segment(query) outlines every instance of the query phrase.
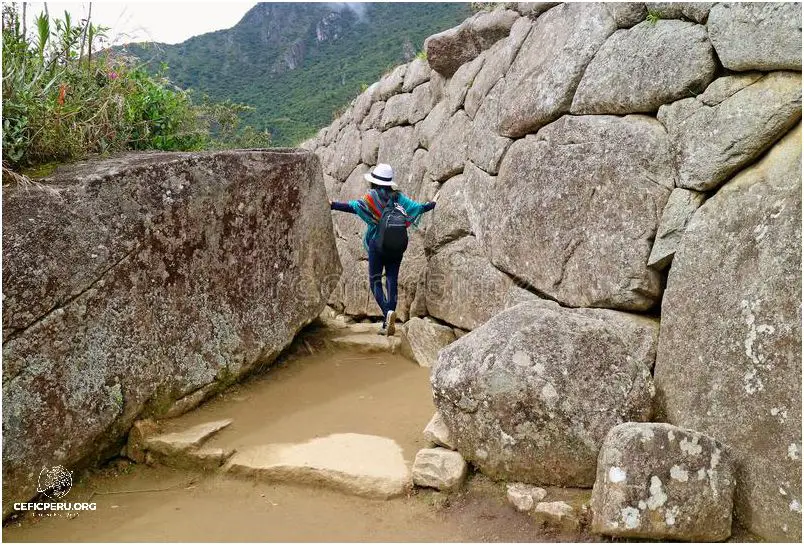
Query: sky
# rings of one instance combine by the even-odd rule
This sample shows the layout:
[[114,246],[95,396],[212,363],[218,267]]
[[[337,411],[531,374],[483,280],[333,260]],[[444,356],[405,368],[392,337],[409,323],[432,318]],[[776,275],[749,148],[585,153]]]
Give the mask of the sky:
[[[92,22],[112,28],[108,32],[111,45],[140,41],[154,41],[171,44],[179,43],[193,36],[234,26],[256,2],[232,1],[200,1],[170,0],[157,2],[145,0],[124,2],[108,1],[92,1]],[[48,10],[52,17],[62,18],[65,10],[69,11],[74,19],[85,18],[89,8],[89,2],[47,2]],[[33,28],[32,19],[44,10],[44,2],[28,2],[27,9],[28,29]]]

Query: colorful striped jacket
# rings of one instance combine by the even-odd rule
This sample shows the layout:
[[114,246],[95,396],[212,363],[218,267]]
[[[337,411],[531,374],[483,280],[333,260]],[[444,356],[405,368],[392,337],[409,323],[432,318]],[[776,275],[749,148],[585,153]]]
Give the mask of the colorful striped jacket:
[[[331,209],[357,214],[368,226],[363,240],[364,246],[368,251],[370,242],[376,237],[378,223],[383,209],[393,194],[392,190],[378,189],[373,189],[359,199],[343,202],[331,202]],[[414,201],[401,192],[396,191],[396,201],[405,211],[409,218],[410,224],[417,226],[422,214],[434,208],[436,202],[421,203]]]

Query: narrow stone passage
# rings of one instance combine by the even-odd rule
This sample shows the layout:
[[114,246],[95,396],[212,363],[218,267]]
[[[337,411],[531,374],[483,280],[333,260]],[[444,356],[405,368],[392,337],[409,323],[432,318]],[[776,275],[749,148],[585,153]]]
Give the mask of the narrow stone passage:
[[[532,522],[506,504],[500,488],[480,478],[499,495],[469,493],[469,510],[481,509],[489,519],[485,529],[460,522],[471,512],[443,518],[451,500],[436,491],[410,491],[410,468],[417,451],[428,445],[422,431],[434,412],[428,370],[396,353],[363,351],[358,347],[345,348],[318,335],[299,339],[295,353],[271,369],[229,389],[217,397],[181,417],[159,423],[160,430],[147,441],[154,465],[116,463],[77,482],[69,497],[74,501],[95,500],[98,509],[69,520],[66,516],[30,517],[5,525],[3,539],[9,541],[105,541],[169,540],[188,541],[232,540],[289,541],[342,540],[433,541],[480,540],[483,535],[506,541],[533,540]],[[228,454],[224,466],[200,471],[204,464],[187,463],[193,454],[207,458],[213,452]],[[386,342],[366,325],[363,332],[350,331],[330,332],[334,337],[371,335]],[[361,498],[396,496],[388,500]],[[260,464],[274,467],[267,472]],[[185,469],[165,466],[172,463]]]

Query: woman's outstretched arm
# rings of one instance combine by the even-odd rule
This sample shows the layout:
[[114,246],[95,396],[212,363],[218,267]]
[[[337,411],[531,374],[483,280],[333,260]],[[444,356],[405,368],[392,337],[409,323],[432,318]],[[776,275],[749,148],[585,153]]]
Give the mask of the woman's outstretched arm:
[[432,201],[420,203],[411,199],[405,195],[400,193],[399,202],[407,211],[408,215],[412,217],[415,223],[422,214],[435,208],[437,199],[437,197]]
[[350,203],[346,202],[330,201],[330,209],[349,213],[356,214],[355,210],[353,208]]

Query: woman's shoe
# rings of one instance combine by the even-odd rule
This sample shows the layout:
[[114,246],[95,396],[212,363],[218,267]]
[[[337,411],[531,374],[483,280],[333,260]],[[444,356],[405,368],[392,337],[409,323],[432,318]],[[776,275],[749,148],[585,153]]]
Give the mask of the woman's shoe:
[[388,311],[386,320],[387,328],[386,326],[388,336],[393,336],[395,332],[395,326],[396,314],[394,310]]

